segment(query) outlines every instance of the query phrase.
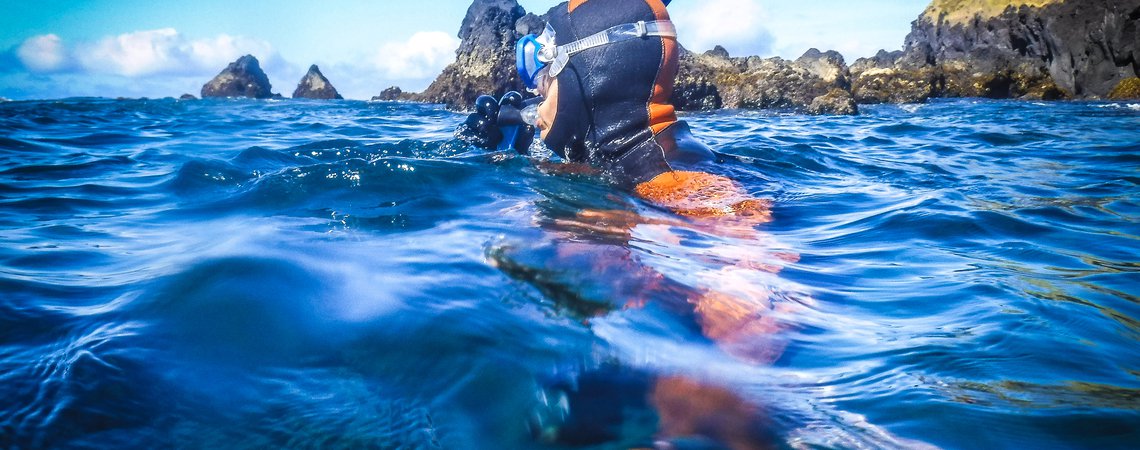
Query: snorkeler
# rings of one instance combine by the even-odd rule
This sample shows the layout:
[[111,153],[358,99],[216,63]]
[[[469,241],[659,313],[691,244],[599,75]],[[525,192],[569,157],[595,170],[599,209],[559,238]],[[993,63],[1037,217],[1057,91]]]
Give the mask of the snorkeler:
[[[556,301],[562,297],[585,321],[618,309],[654,308],[688,323],[723,352],[746,364],[771,364],[784,355],[784,323],[779,315],[813,303],[810,299],[785,294],[780,302],[773,302],[764,278],[799,258],[794,253],[773,251],[773,242],[756,228],[772,219],[768,201],[752,197],[734,180],[712,173],[720,158],[696,138],[669,103],[679,66],[677,34],[662,0],[571,0],[552,9],[543,33],[522,38],[516,48],[519,77],[538,98],[526,101],[518,93],[508,93],[500,100],[485,96],[477,100],[475,111],[459,129],[456,135],[477,146],[529,153],[536,129],[544,145],[564,162],[539,167],[573,173],[593,172],[651,204],[676,214],[672,217],[646,217],[631,211],[581,210],[572,217],[553,217],[544,224],[564,240],[554,245],[552,257],[518,258],[509,246],[495,246],[488,251],[489,262],[513,277],[530,283]],[[780,447],[767,406],[750,401],[725,384],[705,377],[699,367],[679,373],[646,373],[640,370],[605,365],[582,372],[565,390],[567,408],[551,439],[543,422],[531,427],[542,438],[569,445],[595,445],[615,442],[623,435],[630,410],[652,409],[657,417],[654,442],[644,447],[754,449]],[[692,251],[721,269],[702,271],[680,283],[643,262],[626,243],[633,237],[675,245],[682,241],[671,228],[707,233],[730,245],[709,245]],[[855,448],[928,448],[865,424],[875,439],[867,440],[825,430],[823,436],[794,438],[791,442],[844,442]],[[590,293],[578,284],[603,283],[607,306],[573,296]]]
[[[575,0],[554,8],[542,35],[524,37],[517,45],[517,67],[521,80],[540,97],[524,103],[518,94],[506,94],[501,107],[486,96],[477,101],[476,111],[460,130],[460,136],[485,147],[514,148],[525,153],[533,138],[528,125],[538,126],[543,143],[566,162],[587,166],[601,172],[609,180],[651,202],[688,217],[735,217],[753,225],[769,221],[767,202],[751,198],[733,181],[704,170],[717,161],[713,151],[693,137],[687,123],[678,120],[670,102],[679,65],[676,32],[663,2],[652,0]],[[531,123],[520,126],[520,119]]]
[[[759,239],[755,226],[770,221],[768,202],[750,197],[735,181],[709,172],[718,157],[693,136],[686,122],[679,121],[670,102],[679,64],[677,34],[662,0],[573,0],[553,8],[542,35],[522,37],[517,46],[517,67],[521,79],[538,98],[524,102],[522,96],[511,92],[498,101],[485,95],[476,101],[476,110],[459,129],[458,136],[477,146],[528,153],[536,127],[543,144],[565,162],[561,166],[575,172],[590,171],[645,200],[715,230],[715,234],[744,239]],[[684,287],[625,257],[596,258],[593,246],[560,245],[558,259],[587,255],[596,262],[590,270],[599,275],[619,273],[617,284],[628,284],[624,307],[640,307],[653,292],[681,292],[678,304],[685,306],[700,332],[725,352],[747,363],[769,363],[778,358],[783,348],[771,338],[778,328],[769,316],[773,304],[764,290],[738,286],[748,282],[715,280],[718,285],[737,283],[732,296],[719,290]],[[661,418],[659,438],[701,435],[733,448],[766,447],[768,439],[750,425],[761,419],[749,405],[725,390],[682,377],[654,376],[650,396]],[[640,225],[670,225],[626,211],[582,211],[562,228],[579,228],[602,234],[620,235]],[[499,255],[490,255],[493,264],[524,279],[529,269]],[[755,255],[748,255],[715,277],[751,270],[774,270],[749,264]],[[693,398],[715,399],[703,414]],[[705,422],[711,418],[726,422],[719,428]],[[591,397],[583,388],[577,398]]]
[[[759,235],[753,227],[770,221],[769,202],[749,196],[735,181],[709,172],[718,157],[705,145],[694,138],[687,123],[678,120],[673,106],[669,104],[679,66],[677,33],[661,0],[574,0],[555,7],[541,36],[528,35],[518,42],[516,56],[520,79],[539,97],[525,103],[518,94],[509,93],[498,103],[486,96],[477,100],[476,110],[460,128],[459,135],[478,145],[526,152],[533,138],[532,121],[545,145],[576,171],[594,170],[613,183],[658,206],[716,228],[716,233],[748,239]],[[725,296],[711,293],[691,302],[704,313],[706,335],[747,359],[771,359],[770,350],[740,348],[758,330],[751,314],[765,308],[750,303],[725,305]],[[627,212],[585,211],[581,218],[613,228],[635,225],[643,219]]]

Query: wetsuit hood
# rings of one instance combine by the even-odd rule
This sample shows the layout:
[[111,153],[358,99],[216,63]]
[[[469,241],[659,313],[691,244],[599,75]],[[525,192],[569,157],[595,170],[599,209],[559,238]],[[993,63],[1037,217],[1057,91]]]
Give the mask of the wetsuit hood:
[[[576,162],[587,162],[608,171],[622,184],[633,185],[670,169],[660,147],[653,137],[677,121],[674,109],[669,103],[678,67],[678,47],[674,38],[646,36],[591,48],[571,56],[568,65],[556,76],[559,84],[556,116],[544,140],[547,146],[566,159]],[[617,25],[670,19],[662,0],[576,0],[563,3],[550,11],[548,22],[555,32],[557,45],[566,45]]]

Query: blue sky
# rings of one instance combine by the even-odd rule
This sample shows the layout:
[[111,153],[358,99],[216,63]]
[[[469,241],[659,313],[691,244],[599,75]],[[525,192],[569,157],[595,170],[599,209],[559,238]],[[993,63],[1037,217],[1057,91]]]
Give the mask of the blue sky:
[[[407,90],[422,90],[454,56],[459,25],[472,0],[439,0],[432,2],[354,0],[249,2],[229,0],[201,0],[177,2],[150,0],[0,0],[0,96],[12,99],[55,98],[72,96],[159,97],[198,93],[202,85],[237,57],[250,52],[259,58],[276,91],[289,96],[309,65],[316,63],[346,98],[366,99],[395,84]],[[701,51],[721,43],[734,55],[797,57],[811,47],[840,50],[850,62],[881,49],[900,49],[910,24],[926,6],[929,0],[817,0],[812,2],[765,0],[675,0],[669,9],[679,29],[681,45]],[[519,0],[526,10],[540,14],[559,2],[552,0]]]

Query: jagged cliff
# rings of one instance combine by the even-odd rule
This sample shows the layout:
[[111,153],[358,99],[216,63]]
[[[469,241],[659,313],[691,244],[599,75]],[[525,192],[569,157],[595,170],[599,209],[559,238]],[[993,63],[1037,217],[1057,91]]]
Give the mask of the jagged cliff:
[[1140,76],[1140,0],[934,0],[916,20],[901,52],[881,52],[873,58],[860,59],[852,65],[853,91],[858,101],[865,103],[922,101],[930,97],[976,97],[1049,99],[1072,98],[1106,98],[1121,83]]
[[446,67],[441,74],[422,94],[405,94],[399,98],[436,103],[444,103],[453,108],[470,108],[474,101],[479,95],[488,94],[499,96],[508,91],[521,91],[525,89],[515,72],[514,53],[515,44],[523,35],[516,30],[516,23],[526,15],[525,10],[514,0],[475,0],[469,8],[460,28],[458,37],[463,41],[456,53],[456,61]]

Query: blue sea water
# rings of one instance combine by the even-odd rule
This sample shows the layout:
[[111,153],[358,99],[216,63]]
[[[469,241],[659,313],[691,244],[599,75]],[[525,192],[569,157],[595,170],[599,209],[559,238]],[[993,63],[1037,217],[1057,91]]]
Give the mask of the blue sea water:
[[[660,379],[684,379],[731,395],[759,418],[750,422],[778,448],[1129,448],[1140,442],[1140,104],[940,100],[926,105],[866,106],[858,117],[815,117],[773,112],[731,111],[687,115],[695,134],[726,156],[717,169],[772,205],[773,220],[742,236],[663,211],[588,175],[565,174],[516,155],[470,149],[451,136],[462,115],[431,105],[356,102],[76,99],[0,103],[0,448],[568,448],[552,439],[586,439],[592,429],[618,430],[596,449],[646,446],[665,436],[662,412],[646,399]],[[707,333],[692,298],[714,291],[745,300],[763,331],[734,351]],[[765,361],[740,356],[756,348],[768,353]]]

